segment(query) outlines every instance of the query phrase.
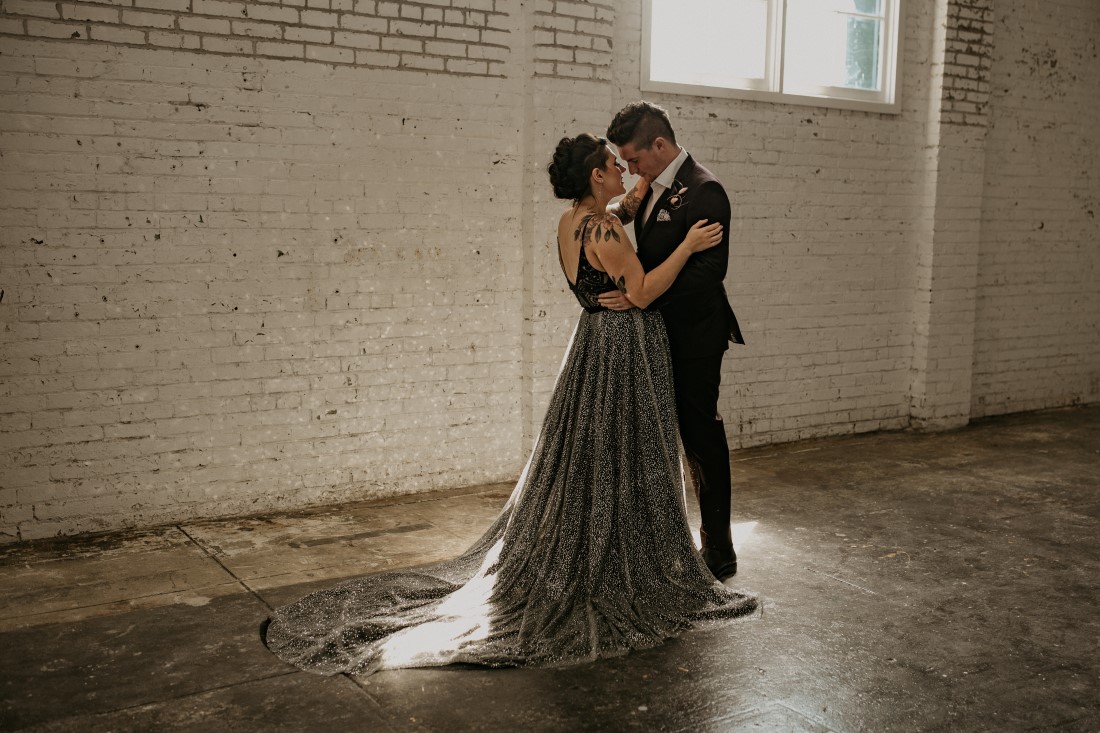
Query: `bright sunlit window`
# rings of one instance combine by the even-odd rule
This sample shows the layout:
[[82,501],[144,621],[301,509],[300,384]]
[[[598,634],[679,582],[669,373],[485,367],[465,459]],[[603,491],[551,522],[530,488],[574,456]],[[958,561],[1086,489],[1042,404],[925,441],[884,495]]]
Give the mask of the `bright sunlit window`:
[[642,90],[696,95],[724,96],[885,112],[897,111],[900,0],[644,0]]

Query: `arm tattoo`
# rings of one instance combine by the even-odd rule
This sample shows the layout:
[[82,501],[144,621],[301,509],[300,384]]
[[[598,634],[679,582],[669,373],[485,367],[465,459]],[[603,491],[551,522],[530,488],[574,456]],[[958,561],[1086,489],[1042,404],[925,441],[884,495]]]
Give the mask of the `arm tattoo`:
[[625,278],[623,275],[620,275],[616,281],[616,286],[625,298],[628,295],[627,290]]
[[641,200],[636,194],[634,188],[620,200],[616,206],[618,210],[615,212],[622,223],[625,224],[633,220],[638,210]]

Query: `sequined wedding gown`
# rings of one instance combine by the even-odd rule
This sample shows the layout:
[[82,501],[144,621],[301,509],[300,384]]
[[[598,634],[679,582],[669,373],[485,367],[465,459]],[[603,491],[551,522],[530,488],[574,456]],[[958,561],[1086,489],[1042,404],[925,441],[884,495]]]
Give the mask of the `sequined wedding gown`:
[[323,674],[368,674],[381,669],[468,663],[492,666],[537,666],[576,663],[650,647],[701,623],[752,613],[758,603],[753,596],[728,589],[713,578],[693,545],[686,520],[676,417],[666,335],[661,316],[654,310],[604,311],[595,296],[614,288],[605,274],[590,266],[582,252],[574,292],[584,309],[573,335],[537,441],[515,489],[491,527],[470,549],[452,561],[359,577],[312,594],[274,612],[266,629],[266,646],[300,669]]

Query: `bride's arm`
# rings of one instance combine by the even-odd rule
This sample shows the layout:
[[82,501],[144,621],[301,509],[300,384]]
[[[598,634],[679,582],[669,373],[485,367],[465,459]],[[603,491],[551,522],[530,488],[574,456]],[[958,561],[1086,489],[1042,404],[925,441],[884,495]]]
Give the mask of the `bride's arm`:
[[636,216],[642,200],[649,188],[649,181],[641,176],[635,186],[616,203],[607,205],[607,213],[619,219],[621,223],[626,224],[633,220]]
[[626,299],[638,308],[645,308],[669,288],[691,255],[717,245],[722,240],[722,225],[718,223],[708,225],[702,220],[693,225],[683,241],[664,262],[649,272],[645,272],[618,219],[612,216],[604,215],[590,223],[589,245],[593,247],[598,260]]

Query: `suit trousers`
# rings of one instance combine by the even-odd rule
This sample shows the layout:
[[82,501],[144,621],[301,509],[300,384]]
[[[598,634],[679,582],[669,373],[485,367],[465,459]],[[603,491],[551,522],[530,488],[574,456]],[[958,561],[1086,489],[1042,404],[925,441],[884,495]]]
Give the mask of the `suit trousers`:
[[731,481],[728,444],[723,422],[717,411],[717,405],[721,376],[721,364],[725,351],[706,356],[672,356],[673,379],[680,431],[688,469],[700,508],[701,516],[700,534],[703,548],[725,549],[733,546],[730,526],[731,506]]

